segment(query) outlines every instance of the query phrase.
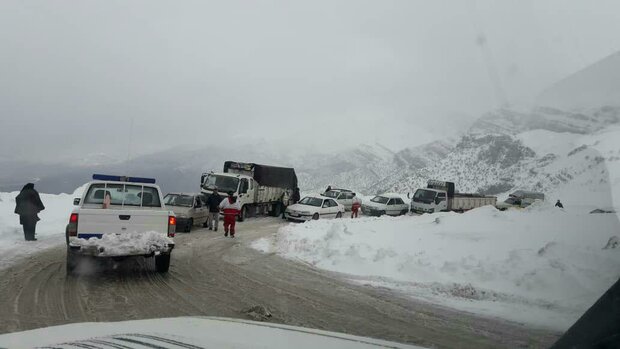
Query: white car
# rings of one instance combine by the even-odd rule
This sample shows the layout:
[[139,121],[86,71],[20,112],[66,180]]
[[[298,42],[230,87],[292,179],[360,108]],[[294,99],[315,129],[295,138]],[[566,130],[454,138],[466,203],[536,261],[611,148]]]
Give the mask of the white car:
[[164,202],[165,206],[173,211],[177,220],[176,224],[177,228],[177,231],[183,231],[189,233],[194,225],[202,226],[207,220],[208,212],[208,208],[206,205],[206,198],[204,194],[188,193],[168,193],[164,198]]
[[387,194],[378,195],[369,201],[365,201],[362,205],[362,211],[364,215],[375,216],[380,216],[384,215],[397,216],[407,214],[409,211],[409,205],[403,201],[400,195],[396,194],[386,193]]
[[290,206],[286,209],[285,218],[289,220],[298,221],[317,220],[321,218],[341,218],[345,211],[344,205],[337,203],[334,199],[320,196],[306,196],[296,204]]
[[353,200],[356,195],[355,193],[349,190],[343,189],[332,189],[332,190],[322,193],[321,196],[329,197],[336,200],[340,204],[344,205],[345,209],[349,211],[352,210]]

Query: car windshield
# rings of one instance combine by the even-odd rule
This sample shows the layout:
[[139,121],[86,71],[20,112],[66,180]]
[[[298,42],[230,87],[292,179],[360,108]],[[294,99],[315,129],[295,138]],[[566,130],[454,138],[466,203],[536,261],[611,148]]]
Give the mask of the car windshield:
[[323,202],[323,199],[318,198],[314,197],[304,197],[298,204],[312,206],[317,207],[321,207]]
[[164,198],[164,204],[168,206],[192,207],[194,198],[193,196],[177,194],[167,194]]
[[389,200],[389,198],[382,196],[376,196],[370,200],[371,202],[383,204],[387,204],[387,203]]
[[419,189],[415,192],[414,197],[414,199],[431,200],[433,200],[437,194],[435,191],[428,190],[424,189]]
[[206,178],[203,187],[206,189],[211,190],[217,188],[219,193],[226,193],[230,191],[237,192],[238,187],[239,183],[239,178],[235,177],[221,175],[209,174]]

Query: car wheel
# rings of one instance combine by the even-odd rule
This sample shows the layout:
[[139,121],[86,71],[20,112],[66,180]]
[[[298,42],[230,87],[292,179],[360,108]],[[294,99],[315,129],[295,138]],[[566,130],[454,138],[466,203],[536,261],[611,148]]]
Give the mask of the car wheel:
[[193,218],[190,218],[188,221],[187,226],[186,224],[185,232],[190,233],[192,229],[193,225],[194,221],[193,223]]
[[312,216],[312,220],[317,220],[319,219],[319,215],[320,214],[316,213]]
[[168,272],[170,263],[170,259],[171,255],[169,253],[167,254],[162,254],[155,256],[155,261],[156,271],[160,273],[164,273]]
[[408,210],[402,210],[401,213],[401,215],[406,215],[408,212]]
[[342,218],[342,212],[338,212],[336,215],[336,218]]
[[386,211],[380,211],[379,215],[380,217],[386,214]]

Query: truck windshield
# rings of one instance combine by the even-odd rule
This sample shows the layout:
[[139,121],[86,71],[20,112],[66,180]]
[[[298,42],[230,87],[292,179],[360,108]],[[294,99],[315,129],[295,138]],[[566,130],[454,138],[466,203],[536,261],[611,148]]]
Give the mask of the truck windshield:
[[239,182],[239,178],[219,175],[209,174],[206,179],[203,188],[210,190],[217,188],[219,192],[224,193],[231,191],[236,192],[238,187]]
[[304,197],[299,203],[299,204],[313,206],[317,207],[321,207],[323,202],[323,200],[319,198],[311,197]]
[[418,189],[415,193],[414,195],[414,199],[427,200],[432,200],[435,198],[436,194],[436,192],[431,190],[422,189]]
[[164,204],[168,206],[192,207],[193,201],[193,197],[188,195],[171,194],[167,194],[164,198]]
[[387,204],[387,203],[389,200],[389,198],[380,196],[375,196],[372,200],[371,198],[371,202],[383,204]]

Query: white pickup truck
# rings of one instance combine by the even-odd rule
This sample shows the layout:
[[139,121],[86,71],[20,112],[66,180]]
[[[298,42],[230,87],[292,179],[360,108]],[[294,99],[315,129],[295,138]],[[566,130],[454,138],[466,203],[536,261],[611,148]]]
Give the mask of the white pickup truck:
[[429,180],[426,188],[417,189],[411,200],[411,211],[417,213],[432,213],[442,211],[452,211],[461,212],[488,205],[495,205],[497,201],[497,197],[493,196],[487,196],[479,194],[461,193],[455,192],[455,185],[451,182],[433,180]]
[[67,256],[66,265],[68,275],[72,274],[85,259],[107,257],[117,259],[134,256],[154,257],[157,272],[168,272],[171,254],[174,247],[173,239],[176,228],[176,218],[173,212],[165,207],[161,191],[154,179],[101,175],[93,175],[93,180],[87,184],[81,198],[74,199],[74,205],[79,206],[72,211],[66,230]]

